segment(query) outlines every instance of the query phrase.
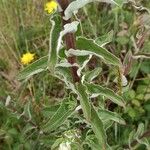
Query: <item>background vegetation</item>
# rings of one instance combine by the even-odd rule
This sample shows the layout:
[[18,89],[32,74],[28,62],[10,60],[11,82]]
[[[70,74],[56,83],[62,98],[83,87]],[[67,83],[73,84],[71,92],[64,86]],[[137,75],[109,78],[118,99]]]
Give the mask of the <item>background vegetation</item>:
[[[85,125],[83,117],[77,113],[69,118],[56,130],[50,133],[42,133],[40,129],[41,122],[47,118],[53,115],[58,108],[59,104],[68,91],[64,87],[64,83],[48,73],[48,71],[36,75],[28,80],[23,82],[18,80],[17,76],[20,70],[25,67],[20,62],[21,56],[28,51],[35,53],[37,59],[47,55],[49,47],[49,33],[51,26],[49,20],[49,16],[45,13],[43,8],[46,1],[38,0],[0,0],[0,83],[0,149],[5,150],[11,149],[16,150],[25,149],[57,149],[58,145],[63,141],[68,140],[66,134],[73,135],[75,139],[72,143],[73,149],[81,149],[80,144],[86,150],[90,149],[91,145],[96,146],[94,139],[89,126]],[[123,93],[123,97],[126,102],[126,109],[123,109],[108,101],[105,106],[108,110],[119,113],[125,121],[126,125],[120,125],[112,122],[111,127],[107,130],[108,142],[115,149],[125,149],[131,141],[133,148],[141,150],[148,149],[150,140],[150,113],[150,63],[149,59],[150,55],[150,0],[136,0],[136,2],[130,2],[122,4],[121,7],[111,7],[111,5],[106,3],[96,3],[88,4],[84,9],[80,10],[76,17],[81,20],[82,25],[82,29],[75,34],[84,36],[88,38],[96,39],[97,43],[108,42],[106,46],[108,50],[120,58],[124,65],[125,75],[128,81],[127,85],[123,87],[119,87],[115,82],[115,75],[117,71],[113,68],[107,66],[96,58],[92,59],[89,64],[89,69],[91,70],[96,67],[101,67],[102,70],[100,74],[93,82],[102,85],[107,86],[115,91],[119,91]],[[138,134],[139,142],[133,142],[136,138],[135,134]],[[136,133],[138,128],[140,133]]]

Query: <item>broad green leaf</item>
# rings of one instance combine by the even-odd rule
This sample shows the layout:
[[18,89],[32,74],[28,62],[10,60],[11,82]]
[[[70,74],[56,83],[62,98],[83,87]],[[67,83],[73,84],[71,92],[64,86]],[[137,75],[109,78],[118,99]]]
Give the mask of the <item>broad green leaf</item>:
[[92,40],[91,39],[87,39],[82,37],[79,37],[77,40],[77,49],[83,50],[81,51],[78,50],[78,54],[80,51],[83,55],[85,52],[86,56],[88,54],[93,54],[103,59],[106,63],[118,66],[121,66],[122,65],[119,59],[114,55],[107,50],[105,48],[101,47]]
[[91,107],[88,97],[88,95],[87,95],[85,86],[80,83],[77,85],[78,97],[79,95],[81,105],[83,112],[84,115],[88,122],[89,120],[90,122],[91,116]]
[[48,61],[48,65],[53,71],[54,69],[52,68],[54,68],[57,62],[57,56],[58,58],[57,53],[57,49],[58,41],[62,27],[61,21],[61,17],[57,15],[55,15],[51,18],[50,22],[51,20],[52,25],[50,33],[49,46],[49,50]]
[[91,110],[91,123],[90,121],[93,130],[97,138],[100,145],[101,145],[101,149],[104,150],[105,150],[107,146],[106,141],[106,137],[104,129],[103,124],[96,111],[92,105]]
[[102,121],[112,120],[113,121],[117,122],[117,123],[125,125],[126,124],[124,120],[125,119],[122,119],[120,115],[114,112],[113,112],[106,110],[98,110],[98,114]]
[[44,123],[44,126],[43,124],[42,128],[44,132],[49,132],[53,131],[63,124],[66,119],[72,114],[75,108],[75,102],[71,107],[68,103],[67,105],[67,100],[68,102],[70,98],[63,100],[62,104],[61,105],[54,115],[50,118],[48,119],[46,123]]
[[20,72],[18,75],[18,79],[21,80],[27,79],[34,75],[46,70],[47,66],[48,57],[46,56],[45,56],[41,58],[31,64],[30,64],[21,71]]
[[117,3],[113,0],[78,0],[74,1],[71,3],[69,5],[66,9],[64,13],[65,16],[64,17],[65,20],[67,20],[71,18],[73,14],[76,14],[77,13],[79,9],[92,2],[102,2],[111,3],[115,3],[115,4]]
[[97,113],[94,108],[90,103],[89,100],[87,92],[86,94],[86,90],[85,86],[80,83],[77,86],[78,95],[80,99],[81,106],[83,111],[84,116],[89,123],[91,124],[92,128],[92,129],[94,132],[96,136],[100,146],[102,147],[100,148],[106,150],[106,136],[104,131],[103,124]]
[[108,98],[115,103],[123,107],[125,107],[125,103],[121,96],[120,96],[110,89],[103,87],[99,85],[86,83],[85,84],[87,88],[91,95],[92,94],[96,94],[104,96],[107,98]]
[[[107,52],[109,52],[105,49],[103,48],[99,48],[105,51],[106,53],[105,55],[104,53],[104,57],[102,56],[103,54],[100,53],[102,52],[97,50],[97,52],[91,52],[93,51],[85,48],[87,50],[81,50],[75,49],[77,50],[71,49],[70,48],[67,52],[66,50],[66,55],[69,56],[73,56],[71,55],[78,56],[82,56],[95,55],[102,59],[108,64],[113,64],[113,65],[117,66],[121,66],[121,62],[119,65],[119,59],[117,59],[117,57],[116,58],[115,56],[116,60],[111,60],[110,58],[110,61],[108,61],[109,57],[108,59]],[[118,64],[117,61],[117,60],[118,60]],[[111,54],[110,52],[109,54]],[[114,56],[113,54],[112,56]],[[114,64],[113,63],[114,61]]]
[[96,68],[91,71],[86,72],[84,76],[83,74],[82,81],[87,80],[85,81],[90,82],[98,76],[102,70],[102,68],[98,68],[100,67]]
[[78,21],[74,21],[65,25],[64,24],[64,28],[61,32],[62,26],[61,21],[61,17],[57,15],[56,15],[51,19],[52,27],[50,35],[50,44],[48,61],[48,65],[50,70],[54,71],[55,66],[57,63],[57,61],[60,48],[61,50],[62,44],[61,46],[63,36],[67,34],[68,33],[73,33],[77,31],[77,27],[79,23]]

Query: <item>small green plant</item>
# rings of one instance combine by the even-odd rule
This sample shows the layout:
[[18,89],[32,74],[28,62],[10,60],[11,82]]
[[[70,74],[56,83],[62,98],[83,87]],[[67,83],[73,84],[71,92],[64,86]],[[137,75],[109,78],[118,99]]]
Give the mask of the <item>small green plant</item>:
[[[150,146],[148,137],[150,132],[145,130],[149,127],[149,120],[147,119],[150,112],[149,95],[149,84],[148,67],[144,67],[145,63],[149,66],[149,61],[133,61],[140,58],[144,59],[150,58],[146,51],[148,43],[143,47],[143,37],[139,36],[136,44],[134,37],[137,33],[138,29],[135,22],[133,24],[134,17],[132,13],[126,10],[130,8],[123,9],[129,2],[121,0],[50,0],[45,5],[45,10],[50,20],[51,28],[50,33],[48,54],[38,59],[34,53],[30,53],[24,54],[21,60],[22,64],[26,65],[17,76],[20,81],[23,81],[22,84],[27,86],[23,100],[20,105],[19,100],[21,96],[16,100],[12,101],[10,96],[7,97],[5,103],[0,102],[0,122],[2,125],[0,129],[0,149],[30,149],[75,150],[111,150],[138,149],[140,150],[149,149]],[[147,75],[148,79],[142,79],[136,83],[136,87],[134,87],[139,70],[143,73]],[[46,96],[50,94],[54,87],[53,95],[57,91],[61,94],[54,99]],[[122,56],[121,50],[126,48],[133,49],[134,46],[134,52],[129,51]],[[120,24],[122,20],[130,24],[129,33],[127,33],[127,24]],[[143,48],[144,53],[140,54],[138,50]],[[97,11],[102,8],[107,8],[99,13]],[[99,22],[98,15],[103,22]],[[130,69],[132,65],[134,63],[134,68]],[[130,77],[127,76],[131,70]],[[93,9],[96,5],[98,9]],[[97,27],[101,27],[101,32]],[[22,47],[27,47],[24,43]],[[35,62],[30,62],[36,58]],[[86,21],[81,20],[85,17]],[[106,16],[101,17],[104,13]],[[94,26],[91,21],[95,22]],[[118,30],[123,27],[122,31]],[[130,81],[126,78],[133,79]],[[134,3],[132,6],[136,7]]]

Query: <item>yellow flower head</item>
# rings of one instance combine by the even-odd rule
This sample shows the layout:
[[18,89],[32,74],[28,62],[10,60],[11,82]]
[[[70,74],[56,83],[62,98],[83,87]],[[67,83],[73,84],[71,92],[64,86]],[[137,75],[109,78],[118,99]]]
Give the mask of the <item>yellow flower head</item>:
[[52,0],[48,2],[45,4],[45,9],[43,10],[47,11],[47,13],[51,14],[52,13],[56,10],[58,5],[56,1],[54,0]]
[[29,52],[25,53],[27,54],[23,54],[23,56],[21,58],[21,63],[25,65],[28,64],[34,60],[34,56],[36,55]]

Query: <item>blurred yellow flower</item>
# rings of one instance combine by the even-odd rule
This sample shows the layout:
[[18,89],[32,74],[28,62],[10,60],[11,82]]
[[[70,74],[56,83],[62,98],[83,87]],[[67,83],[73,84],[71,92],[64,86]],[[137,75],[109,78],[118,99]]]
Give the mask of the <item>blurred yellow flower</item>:
[[48,2],[45,4],[45,9],[43,10],[47,11],[47,13],[51,14],[52,13],[56,10],[58,5],[56,1],[54,0],[52,0]]
[[21,58],[21,63],[25,65],[28,64],[34,60],[34,56],[36,55],[29,52],[25,53],[27,54],[23,54],[23,56]]

